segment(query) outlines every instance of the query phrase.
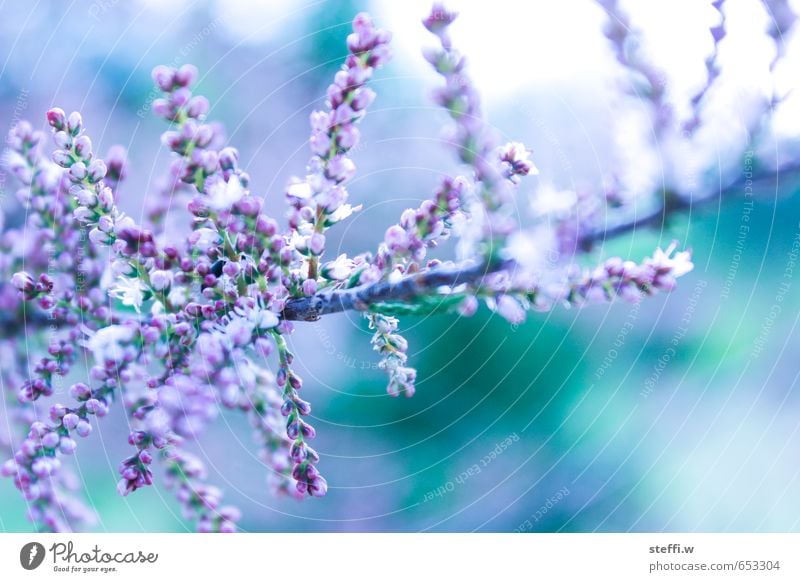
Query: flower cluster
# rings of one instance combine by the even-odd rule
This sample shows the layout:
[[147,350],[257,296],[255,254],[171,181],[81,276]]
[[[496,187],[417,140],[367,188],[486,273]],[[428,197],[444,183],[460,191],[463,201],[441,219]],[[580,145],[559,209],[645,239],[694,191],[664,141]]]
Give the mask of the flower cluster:
[[[537,172],[526,147],[517,141],[500,145],[482,117],[479,96],[469,77],[464,57],[455,49],[448,31],[457,16],[438,4],[423,24],[438,40],[425,56],[444,81],[433,97],[451,118],[446,134],[464,168],[463,175],[445,178],[419,207],[406,209],[371,250],[352,256],[325,257],[327,229],[356,212],[346,188],[356,169],[351,156],[360,136],[358,125],[376,95],[367,84],[389,58],[390,34],[374,25],[368,16],[359,14],[347,39],[348,56],[328,89],[324,108],[311,113],[310,158],[304,177],[292,179],[286,187],[287,221],[271,217],[250,190],[250,177],[240,165],[239,151],[226,143],[221,125],[209,120],[210,101],[194,92],[198,73],[193,66],[155,68],[152,78],[163,95],[153,103],[153,111],[170,124],[162,139],[173,159],[142,225],[120,211],[115,200],[119,182],[129,173],[124,150],[113,146],[103,160],[96,154],[80,113],[53,109],[46,114],[56,148],[50,159],[39,154],[44,136],[23,121],[9,134],[6,164],[21,185],[16,197],[27,210],[24,221],[5,226],[0,241],[0,378],[8,390],[12,420],[22,437],[1,465],[29,503],[31,520],[42,530],[63,531],[78,528],[92,517],[74,496],[65,460],[118,401],[128,416],[130,453],[119,465],[118,493],[128,495],[155,482],[159,462],[185,515],[201,531],[235,531],[239,510],[223,503],[222,491],[210,483],[202,460],[186,451],[223,409],[244,415],[252,428],[271,490],[300,499],[325,496],[329,483],[320,473],[320,456],[310,444],[317,434],[309,421],[311,406],[287,340],[296,322],[315,321],[327,314],[353,309],[366,315],[391,395],[414,395],[416,378],[397,316],[452,311],[469,317],[483,304],[513,324],[523,323],[529,311],[621,300],[636,301],[659,292],[669,292],[692,267],[691,254],[672,245],[637,263],[614,256],[593,267],[581,254],[596,240],[645,224],[622,207],[618,221],[603,230],[597,223],[612,197],[574,195],[552,223],[537,215],[532,226],[521,227],[514,212],[516,194],[523,177]],[[648,78],[650,67],[623,50],[631,31],[607,29],[621,63]],[[163,229],[168,206],[178,193],[191,225],[181,236]],[[78,362],[89,361],[86,382],[74,382],[65,396],[55,388]],[[35,334],[45,348],[31,360],[16,338],[21,333]],[[452,235],[461,253],[457,261],[434,257],[435,248]],[[541,262],[537,257],[549,248],[570,249],[567,260]],[[795,20],[783,13],[773,34],[784,32]],[[647,96],[656,109],[664,106],[665,95],[653,91]],[[619,10],[616,2],[601,0],[610,15]],[[674,203],[650,216],[660,216],[683,206]],[[724,35],[724,19],[714,39]]]
[[415,392],[416,370],[406,366],[408,343],[402,336],[396,333],[398,325],[398,318],[379,314],[369,314],[370,328],[375,330],[372,340],[373,349],[383,356],[379,364],[389,375],[389,383],[386,391],[392,396],[397,396],[402,393],[409,397],[413,396]]
[[181,157],[175,163],[177,175],[182,182],[196,185],[198,190],[203,191],[206,179],[216,172],[220,163],[219,154],[211,147],[216,138],[214,126],[202,122],[209,109],[209,102],[203,95],[192,96],[191,87],[197,78],[198,70],[192,65],[185,65],[177,70],[164,66],[156,67],[153,72],[153,79],[160,90],[164,92],[165,97],[157,99],[152,103],[155,115],[176,123],[176,129],[165,132],[162,136],[162,143]]
[[376,28],[367,14],[361,14],[353,21],[353,31],[347,38],[347,45],[350,52],[341,70],[337,72],[326,93],[326,110],[315,111],[310,115],[311,133],[309,143],[313,156],[308,165],[308,174],[304,180],[293,178],[286,187],[286,196],[290,206],[289,223],[294,235],[292,243],[296,251],[308,258],[307,277],[301,285],[307,295],[312,295],[319,285],[319,258],[325,250],[325,230],[348,217],[361,207],[347,204],[348,194],[345,185],[354,175],[356,168],[348,153],[358,144],[360,133],[356,125],[364,116],[367,108],[375,98],[375,91],[365,86],[376,69],[384,65],[390,58],[389,42],[392,37],[386,30]]
[[[3,475],[14,477],[14,482],[26,500],[33,502],[36,510],[32,518],[50,529],[58,531],[70,527],[63,521],[66,514],[58,515],[53,502],[60,496],[57,488],[62,455],[72,455],[77,449],[76,437],[85,438],[92,433],[91,417],[103,418],[108,413],[110,400],[115,388],[120,369],[126,365],[126,358],[116,363],[109,360],[106,366],[94,366],[92,374],[99,384],[94,390],[84,383],[73,384],[69,391],[76,404],[71,406],[56,403],[50,407],[48,422],[36,421],[32,423],[26,439],[22,441],[13,458],[5,462],[2,468]],[[131,478],[131,490],[146,483],[149,473],[142,472],[134,475],[126,469],[120,468],[124,479]]]
[[527,152],[522,144],[514,144],[498,149],[495,136],[486,126],[482,116],[479,96],[466,70],[466,59],[453,47],[448,28],[458,15],[437,4],[431,13],[423,22],[424,26],[438,38],[440,46],[426,51],[425,56],[444,80],[444,86],[436,90],[433,97],[435,102],[446,109],[455,123],[448,133],[449,140],[456,149],[461,160],[473,169],[473,187],[470,191],[471,197],[463,204],[471,223],[468,229],[462,229],[461,235],[467,241],[466,254],[478,253],[487,257],[490,262],[496,259],[506,239],[515,229],[513,186],[517,176],[527,174],[535,167],[527,161]]
[[177,447],[172,447],[164,456],[164,461],[167,467],[167,485],[176,489],[176,496],[182,507],[184,518],[197,521],[197,531],[203,533],[215,532],[224,533],[236,532],[236,523],[241,517],[240,511],[232,506],[222,506],[222,493],[217,487],[203,483],[207,475],[204,464],[195,456]]
[[460,209],[465,191],[470,187],[463,177],[453,179],[447,178],[443,180],[433,199],[425,200],[418,209],[408,209],[401,214],[400,222],[388,228],[385,234],[383,244],[378,254],[378,264],[390,273],[393,268],[399,268],[402,272],[421,268],[427,249],[436,246],[440,241],[449,237],[453,219]]
[[277,336],[279,355],[279,366],[276,379],[277,385],[283,392],[283,401],[280,407],[280,412],[286,419],[286,434],[291,442],[289,455],[293,464],[291,475],[297,482],[297,491],[313,496],[320,497],[327,493],[327,481],[319,473],[315,465],[319,462],[319,454],[306,442],[316,437],[316,430],[303,418],[310,414],[311,408],[308,402],[299,397],[298,391],[303,385],[302,379],[290,368],[294,355],[289,351],[284,338]]

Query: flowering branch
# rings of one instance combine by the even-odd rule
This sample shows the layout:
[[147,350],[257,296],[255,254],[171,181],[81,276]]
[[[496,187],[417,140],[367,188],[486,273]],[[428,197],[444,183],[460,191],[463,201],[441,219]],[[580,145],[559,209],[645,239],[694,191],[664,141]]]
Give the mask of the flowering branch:
[[[320,455],[309,445],[317,433],[308,421],[311,410],[287,340],[295,321],[312,322],[328,314],[351,310],[363,312],[373,332],[371,342],[388,377],[388,394],[413,396],[417,376],[397,317],[453,310],[471,316],[482,303],[512,323],[523,322],[529,311],[621,300],[636,302],[649,295],[671,291],[692,266],[690,251],[678,251],[675,242],[638,263],[615,256],[589,268],[581,258],[597,242],[644,226],[658,226],[674,213],[729,195],[770,174],[747,175],[722,188],[687,196],[674,189],[654,194],[644,213],[625,203],[611,212],[589,196],[577,196],[565,217],[542,212],[527,226],[515,216],[515,200],[522,177],[538,172],[521,142],[499,143],[482,116],[479,95],[448,32],[457,15],[437,4],[423,23],[438,43],[424,54],[443,80],[433,97],[450,118],[445,134],[463,166],[463,175],[447,177],[419,207],[405,210],[370,251],[325,259],[326,230],[361,208],[348,202],[346,186],[356,170],[350,155],[359,138],[358,125],[376,94],[366,84],[389,57],[390,34],[360,13],[347,40],[349,54],[327,91],[325,109],[311,113],[310,159],[304,178],[293,178],[286,187],[287,224],[265,214],[261,200],[250,193],[250,177],[240,165],[238,151],[225,143],[220,127],[208,121],[209,100],[193,93],[198,71],[192,66],[155,68],[152,78],[164,95],[153,103],[154,113],[171,123],[161,139],[174,156],[167,181],[159,187],[161,199],[177,191],[190,196],[186,208],[192,224],[184,236],[153,232],[165,219],[164,199],[148,211],[150,228],[119,212],[115,199],[116,186],[128,171],[123,150],[112,148],[104,161],[95,155],[80,115],[53,108],[47,115],[57,147],[50,162],[37,154],[42,136],[23,121],[9,135],[9,166],[22,185],[17,198],[31,210],[21,228],[8,228],[0,241],[0,355],[12,365],[0,367],[0,380],[14,387],[14,415],[25,428],[23,442],[1,468],[32,505],[30,518],[41,530],[64,531],[75,527],[83,515],[65,491],[62,462],[92,430],[93,418],[105,417],[112,402],[120,396],[133,427],[127,438],[133,450],[119,465],[118,493],[126,496],[154,482],[153,464],[160,460],[186,518],[195,520],[198,531],[235,532],[240,511],[222,503],[222,491],[208,482],[204,464],[187,451],[187,443],[200,437],[222,408],[243,413],[252,427],[271,490],[297,498],[325,496],[329,485],[319,471]],[[657,69],[626,48],[634,39],[616,0],[600,0],[615,24],[606,30],[621,64],[646,80],[660,135],[670,129],[669,109]],[[81,354],[91,359],[87,383],[73,383],[70,402],[52,404],[46,419],[37,419],[37,403],[53,396],[56,381],[67,374]],[[694,100],[693,130],[700,122],[699,108],[717,75],[716,43],[724,36],[723,0],[713,3],[722,17],[707,66],[708,80]],[[785,2],[769,2],[777,17],[769,33],[778,44],[795,21]],[[43,341],[30,372],[15,337],[22,329]],[[452,236],[457,242],[457,261],[437,259],[433,250]],[[790,161],[776,171],[799,173],[798,161]],[[34,245],[20,245],[23,227],[32,234]],[[551,250],[566,251],[555,261],[540,261]]]

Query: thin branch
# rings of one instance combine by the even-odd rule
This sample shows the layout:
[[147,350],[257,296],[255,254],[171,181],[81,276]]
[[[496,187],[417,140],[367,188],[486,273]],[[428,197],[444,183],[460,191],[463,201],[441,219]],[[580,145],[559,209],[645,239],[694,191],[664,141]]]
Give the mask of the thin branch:
[[[679,211],[697,208],[708,204],[730,195],[737,193],[745,186],[748,179],[745,175],[724,187],[699,197],[692,198],[664,193],[662,198],[664,203],[644,212],[626,216],[618,217],[603,224],[594,229],[587,229],[580,237],[578,243],[579,247],[585,250],[591,249],[596,242],[606,240],[638,229],[664,225],[670,216]],[[750,178],[754,189],[759,184],[769,181],[774,181],[777,185],[784,175],[784,180],[800,177],[800,163],[792,163],[777,169],[773,172],[765,173]]]
[[[490,263],[466,263],[437,267],[404,277],[394,282],[383,281],[347,289],[324,290],[310,297],[292,299],[288,301],[282,315],[285,320],[296,321],[316,321],[324,315],[346,311],[366,311],[373,305],[386,302],[411,302],[414,298],[431,294],[431,291],[441,286],[470,285],[477,283],[487,275],[514,267],[513,261]],[[662,225],[675,212],[704,205],[739,191],[746,183],[747,178],[743,176],[727,186],[701,197],[690,198],[674,196],[664,196],[665,204],[643,213],[619,218],[616,222],[610,222],[597,229],[587,231],[580,237],[579,244],[581,248],[588,249],[596,242],[644,228]],[[800,176],[800,163],[785,166],[772,173],[752,177],[753,185],[786,175],[790,178]]]
[[443,286],[451,286],[475,283],[487,275],[508,268],[509,262],[498,262],[493,264],[475,263],[441,266],[404,277],[394,282],[384,281],[347,289],[322,291],[311,297],[289,300],[283,312],[283,318],[287,320],[304,321],[316,321],[323,315],[350,310],[365,311],[372,305],[389,301],[396,302],[407,302],[417,297],[430,294],[431,290]]

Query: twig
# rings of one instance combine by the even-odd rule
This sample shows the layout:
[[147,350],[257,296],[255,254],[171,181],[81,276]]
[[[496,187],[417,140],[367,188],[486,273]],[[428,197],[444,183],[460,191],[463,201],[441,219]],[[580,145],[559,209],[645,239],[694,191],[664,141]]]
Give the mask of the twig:
[[[346,311],[367,311],[371,305],[386,302],[411,302],[414,298],[430,294],[436,287],[476,283],[489,274],[514,267],[513,261],[489,263],[469,263],[437,267],[407,276],[395,282],[383,281],[347,289],[324,290],[310,297],[289,300],[283,312],[283,319],[293,321],[316,321],[324,315]],[[747,178],[743,176],[727,186],[700,197],[691,198],[663,195],[665,203],[640,214],[624,216],[593,230],[587,230],[577,241],[581,248],[589,249],[597,242],[639,229],[663,225],[674,212],[704,205],[736,192],[745,186]],[[786,175],[790,177],[800,175],[800,163],[785,166],[772,172],[752,177],[753,186],[768,180],[776,180]]]
[[[622,234],[642,228],[664,225],[670,216],[679,211],[702,206],[738,192],[745,186],[748,179],[745,175],[735,181],[724,187],[699,197],[688,197],[673,195],[666,192],[661,196],[664,203],[643,212],[610,220],[597,228],[585,231],[580,237],[578,243],[581,248],[588,251],[596,242],[609,239]],[[800,176],[800,163],[794,163],[779,168],[770,173],[765,172],[751,178],[753,189],[759,184],[769,181],[780,183],[780,179],[785,176],[784,180]]]
[[472,263],[437,267],[405,277],[394,282],[384,281],[347,289],[322,291],[311,297],[289,300],[283,312],[283,318],[287,320],[304,321],[316,321],[323,315],[350,310],[367,311],[370,305],[389,301],[398,302],[407,302],[419,296],[430,294],[431,290],[441,286],[451,286],[474,283],[491,273],[506,269],[510,266],[510,262],[498,262],[491,264],[484,263],[478,264]]

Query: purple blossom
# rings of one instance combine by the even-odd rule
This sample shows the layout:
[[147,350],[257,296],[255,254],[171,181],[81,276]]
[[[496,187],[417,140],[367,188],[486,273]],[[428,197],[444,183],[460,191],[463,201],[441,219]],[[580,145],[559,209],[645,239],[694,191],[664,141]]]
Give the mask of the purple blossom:
[[369,16],[362,13],[353,20],[353,33],[346,38],[350,54],[326,92],[328,111],[313,111],[310,117],[311,134],[309,143],[313,156],[308,165],[308,174],[305,181],[296,178],[292,179],[286,189],[287,198],[291,206],[290,223],[295,231],[295,248],[302,253],[311,252],[308,269],[308,279],[318,279],[319,256],[324,253],[324,230],[349,216],[356,208],[345,204],[349,195],[343,184],[352,178],[357,168],[347,153],[357,145],[360,133],[355,126],[364,116],[365,110],[374,99],[375,93],[364,85],[371,78],[374,71],[388,61],[390,55],[388,46],[391,36],[386,30],[375,28]]
[[496,301],[496,312],[513,324],[520,324],[525,320],[526,316],[525,311],[518,301],[512,297],[504,294],[498,297]]
[[375,330],[372,340],[373,349],[382,356],[379,366],[389,374],[389,382],[386,391],[392,396],[397,396],[402,393],[408,397],[413,396],[415,392],[416,370],[406,366],[408,343],[402,336],[397,333],[398,322],[396,318],[379,314],[369,314],[370,328]]

